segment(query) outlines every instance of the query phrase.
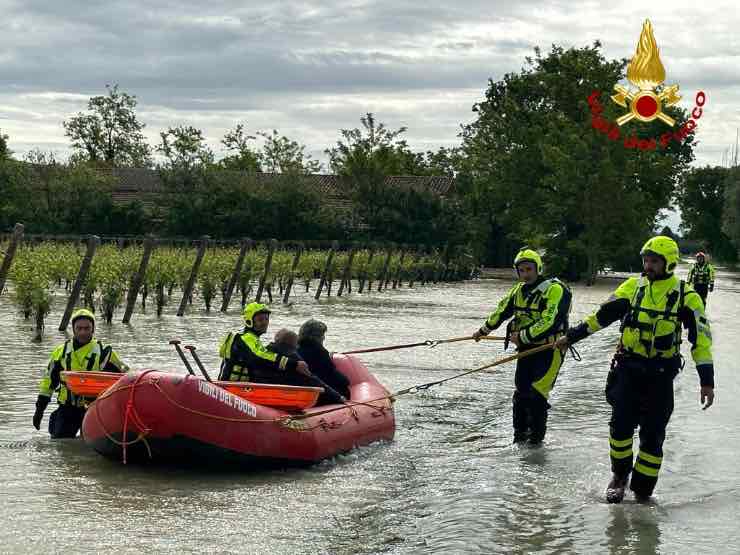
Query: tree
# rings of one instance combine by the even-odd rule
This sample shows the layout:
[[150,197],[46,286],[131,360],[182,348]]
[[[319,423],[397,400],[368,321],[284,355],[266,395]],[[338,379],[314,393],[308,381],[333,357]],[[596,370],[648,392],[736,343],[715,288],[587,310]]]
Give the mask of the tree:
[[276,129],[271,133],[257,132],[265,141],[259,159],[265,172],[301,175],[317,173],[321,170],[321,163],[305,153],[305,146],[284,136],[280,136]]
[[358,218],[369,227],[373,239],[407,242],[425,243],[438,245],[449,242],[457,243],[468,239],[469,218],[461,217],[463,206],[461,199],[454,196],[444,199],[432,192],[392,186],[387,183],[387,176],[414,175],[418,176],[437,175],[454,176],[460,153],[454,149],[441,149],[437,152],[417,153],[412,151],[406,141],[400,138],[406,131],[405,126],[394,130],[378,122],[371,112],[360,118],[362,128],[340,130],[341,138],[334,148],[326,150],[330,160],[330,168],[336,174],[344,178]]
[[115,167],[151,167],[151,149],[145,141],[142,131],[146,125],[138,121],[135,111],[137,104],[136,96],[120,91],[117,84],[112,87],[106,84],[108,95],[91,97],[88,103],[88,113],[79,113],[68,121],[63,122],[65,133],[72,141],[72,146],[77,150],[76,155],[87,161],[95,163],[102,162]]
[[219,165],[223,168],[228,170],[248,172],[252,173],[261,171],[260,154],[250,147],[249,142],[255,140],[255,136],[246,134],[244,128],[244,124],[238,124],[234,129],[226,133],[221,142],[229,153],[228,155],[219,161]]
[[329,157],[332,173],[350,178],[358,183],[371,182],[382,182],[387,175],[402,175],[410,173],[404,170],[416,159],[408,150],[406,142],[397,138],[406,131],[406,126],[395,130],[390,130],[382,123],[376,123],[373,113],[368,113],[360,119],[363,128],[343,129],[339,132],[342,137],[334,148],[325,151]]
[[[725,180],[725,206],[723,212],[722,230],[730,239],[734,245],[740,245],[740,167],[734,167],[729,169],[728,174]],[[736,256],[740,253],[735,252]]]
[[436,152],[432,151],[427,151],[419,165],[421,173],[417,173],[413,175],[431,175],[453,177],[458,173],[462,163],[459,147],[451,148],[440,147]]
[[34,231],[38,233],[111,234],[135,234],[144,232],[146,218],[140,203],[114,204],[112,197],[112,184],[111,179],[87,164],[67,165],[58,162],[53,154],[34,149],[26,155],[24,162],[8,159],[0,161],[0,228],[7,228],[17,221],[32,222]]
[[9,135],[5,134],[0,129],[0,160],[7,159],[5,158],[10,158],[11,152],[8,146]]
[[167,209],[163,211],[164,224],[169,234],[192,236],[205,233],[215,237],[239,237],[291,239],[322,239],[335,238],[343,232],[330,208],[324,205],[319,192],[303,183],[303,177],[285,174],[274,177],[266,182],[253,174],[226,171],[213,165],[189,172],[163,171],[165,186],[159,204]]
[[727,168],[706,166],[702,168],[695,168],[688,172],[680,182],[675,196],[682,213],[681,229],[686,237],[703,241],[710,252],[719,259],[733,261],[737,259],[737,249],[730,238],[722,229],[725,204],[725,190],[731,170]]
[[[638,260],[636,253],[644,240],[653,230],[662,210],[668,206],[676,181],[693,158],[693,133],[682,143],[670,142],[665,149],[648,150],[628,149],[594,130],[587,100],[593,91],[609,92],[623,75],[625,60],[607,61],[600,52],[601,45],[597,41],[592,47],[564,49],[555,45],[546,57],[538,48],[519,74],[507,74],[498,82],[490,81],[485,100],[472,107],[478,119],[464,127],[462,153],[476,212],[473,216],[483,234],[503,232],[512,240],[546,249],[549,271],[573,279],[585,274],[590,281],[598,270],[609,266],[627,268]],[[628,124],[622,132],[642,138],[661,136],[665,125],[657,120],[649,124]],[[602,102],[605,118],[613,120],[619,114],[607,97]],[[678,121],[685,119],[683,111],[674,107],[665,110]],[[482,235],[477,242],[484,244],[487,237]]]
[[214,158],[213,152],[206,144],[202,131],[192,126],[181,125],[176,127],[171,127],[166,131],[160,133],[161,141],[156,150],[166,158],[169,169],[190,170],[200,166],[213,164]]

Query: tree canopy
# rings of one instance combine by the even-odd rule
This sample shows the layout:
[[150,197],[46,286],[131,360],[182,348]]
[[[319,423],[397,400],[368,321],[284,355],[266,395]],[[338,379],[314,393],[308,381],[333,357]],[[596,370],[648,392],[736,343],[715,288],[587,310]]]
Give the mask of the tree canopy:
[[139,121],[135,111],[137,104],[136,96],[120,91],[117,84],[112,86],[106,85],[109,94],[89,98],[87,113],[79,113],[63,123],[65,133],[71,140],[78,159],[94,163],[101,162],[117,167],[151,167],[151,150],[142,133],[145,125]]
[[[637,253],[642,242],[654,229],[663,209],[667,208],[677,181],[693,158],[693,134],[683,142],[670,142],[666,147],[653,150],[630,149],[622,142],[615,142],[592,128],[592,115],[588,101],[594,91],[605,92],[601,117],[613,120],[619,114],[606,95],[623,76],[625,60],[605,60],[597,41],[590,47],[565,49],[555,45],[546,56],[538,48],[520,73],[510,73],[498,81],[490,81],[484,100],[473,107],[478,119],[464,127],[462,153],[466,158],[465,169],[469,174],[476,218],[489,234],[503,229],[509,237],[546,250],[550,271],[573,279],[585,274],[590,279],[604,267],[627,267],[639,261]],[[655,121],[649,124],[630,123],[621,132],[642,139],[659,136],[665,124]],[[670,115],[680,121],[686,116],[679,108],[668,108]]]
[[726,188],[731,182],[731,172],[727,168],[706,166],[702,168],[692,168],[680,182],[677,190],[676,199],[682,214],[682,220],[681,229],[685,237],[702,241],[707,249],[716,257],[720,259],[733,261],[737,259],[737,248],[730,238],[723,229],[723,218],[726,202]]

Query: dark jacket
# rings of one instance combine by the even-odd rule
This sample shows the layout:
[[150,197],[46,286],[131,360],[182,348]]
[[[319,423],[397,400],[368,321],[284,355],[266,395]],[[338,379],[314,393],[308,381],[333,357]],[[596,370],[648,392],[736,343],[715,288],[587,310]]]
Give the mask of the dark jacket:
[[330,353],[318,342],[304,339],[299,341],[298,350],[298,354],[308,365],[311,372],[316,376],[343,396],[349,399],[350,395],[349,387],[350,383],[347,377],[337,370],[332,360]]
[[[335,390],[330,384],[326,383],[331,389],[327,389],[324,384],[312,376],[311,378],[296,373],[290,377],[289,381],[284,380],[279,383],[286,383],[290,385],[296,385],[318,387],[324,387],[324,391],[319,397],[317,401],[317,405],[333,404],[342,402],[341,393]],[[296,349],[286,345],[272,342],[268,345],[268,349],[278,354],[298,360],[304,360]],[[314,374],[313,369],[308,362],[309,366],[309,370]]]

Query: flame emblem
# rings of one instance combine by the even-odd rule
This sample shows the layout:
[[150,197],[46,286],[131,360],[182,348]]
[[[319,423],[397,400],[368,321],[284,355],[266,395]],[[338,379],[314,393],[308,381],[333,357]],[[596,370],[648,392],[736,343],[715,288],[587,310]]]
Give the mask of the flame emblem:
[[636,51],[627,68],[627,79],[639,90],[634,92],[618,84],[613,89],[617,92],[611,98],[615,103],[625,108],[629,107],[625,101],[629,101],[630,112],[620,117],[616,121],[620,127],[633,119],[645,122],[649,122],[658,119],[670,126],[675,126],[675,120],[663,112],[663,107],[673,106],[680,101],[681,97],[678,93],[678,85],[667,86],[657,95],[654,89],[665,81],[665,69],[659,57],[659,50],[656,43],[650,21],[645,20]]

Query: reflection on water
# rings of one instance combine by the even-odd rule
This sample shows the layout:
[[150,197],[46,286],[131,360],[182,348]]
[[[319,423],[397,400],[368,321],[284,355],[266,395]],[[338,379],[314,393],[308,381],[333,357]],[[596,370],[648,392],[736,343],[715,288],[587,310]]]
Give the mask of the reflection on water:
[[[676,409],[668,431],[663,472],[653,504],[612,506],[603,503],[603,490],[609,477],[607,437],[608,408],[603,398],[604,379],[618,335],[616,326],[579,345],[583,361],[567,360],[553,394],[548,437],[542,449],[511,446],[512,364],[488,374],[473,375],[400,399],[395,405],[398,429],[395,442],[368,446],[308,468],[252,473],[126,466],[99,457],[78,440],[54,441],[30,427],[38,379],[50,350],[66,336],[55,331],[64,302],[57,301],[42,344],[30,343],[32,324],[19,317],[3,295],[0,305],[0,322],[6,335],[0,354],[0,477],[4,486],[0,514],[6,524],[0,531],[2,552],[68,551],[273,553],[723,553],[740,540],[735,518],[740,474],[736,464],[740,407],[734,400],[740,391],[735,373],[740,335],[737,276],[720,273],[709,307],[716,347],[718,396],[716,405],[704,413],[699,409],[697,376],[691,362],[676,380]],[[474,331],[508,285],[501,281],[486,281],[391,291],[319,301],[301,291],[289,307],[276,305],[271,328],[296,327],[311,316],[328,322],[327,345],[336,351],[458,336]],[[132,326],[100,326],[97,335],[112,343],[130,365],[184,371],[167,341],[174,336],[197,345],[205,364],[216,369],[218,341],[225,331],[241,327],[239,312],[206,314],[196,307],[187,318],[135,313]],[[441,378],[490,362],[502,353],[500,343],[446,345],[363,355],[370,367],[391,390]],[[596,307],[617,284],[604,281],[593,288],[575,287],[574,321]]]

